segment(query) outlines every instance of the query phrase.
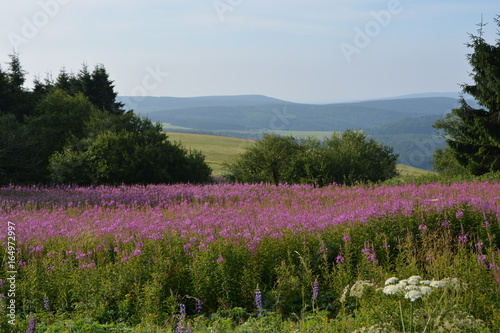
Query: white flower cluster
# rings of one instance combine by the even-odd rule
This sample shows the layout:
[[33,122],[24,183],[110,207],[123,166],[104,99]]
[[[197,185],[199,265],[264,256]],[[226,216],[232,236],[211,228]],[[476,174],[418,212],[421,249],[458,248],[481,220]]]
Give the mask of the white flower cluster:
[[399,294],[404,295],[405,298],[413,302],[425,295],[431,294],[434,290],[433,288],[443,288],[448,285],[446,279],[438,281],[434,280],[424,280],[419,276],[412,276],[409,278],[404,280],[400,280],[396,277],[392,277],[386,280],[385,286],[382,290],[383,293],[389,295],[394,295]]

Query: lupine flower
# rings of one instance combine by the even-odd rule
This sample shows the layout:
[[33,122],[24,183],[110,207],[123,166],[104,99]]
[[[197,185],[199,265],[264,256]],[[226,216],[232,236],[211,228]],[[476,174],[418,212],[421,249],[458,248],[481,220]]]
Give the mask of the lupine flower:
[[35,333],[36,329],[36,318],[33,316],[31,316],[28,323],[28,327],[26,333]]
[[262,296],[261,292],[259,288],[257,288],[255,292],[255,302],[256,308],[259,313],[259,317],[263,309]]
[[50,307],[49,300],[47,296],[48,295],[44,295],[43,299],[44,303],[44,306],[45,310],[49,312],[51,310]]
[[196,308],[197,314],[201,315],[203,313],[202,309],[203,305],[203,302],[201,300],[197,300],[196,304]]
[[319,292],[319,282],[316,278],[313,285],[313,291],[311,299],[314,300],[316,300],[318,298]]
[[181,302],[180,307],[180,312],[181,316],[184,316],[185,318],[186,314],[186,308],[185,304],[182,304]]

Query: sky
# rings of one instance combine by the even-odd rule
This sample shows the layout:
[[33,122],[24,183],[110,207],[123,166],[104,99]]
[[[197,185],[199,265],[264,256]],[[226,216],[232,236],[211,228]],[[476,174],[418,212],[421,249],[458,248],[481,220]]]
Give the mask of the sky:
[[471,51],[465,45],[469,40],[469,33],[476,33],[482,16],[486,26],[484,32],[485,39],[493,45],[498,37],[494,18],[500,14],[500,1],[494,0],[268,0],[4,0],[0,5],[0,63],[4,70],[10,53],[17,52],[30,83],[35,78],[56,77],[62,68],[77,73],[85,62],[90,68],[100,63],[107,69],[118,93],[123,96],[169,96],[180,97],[259,94],[294,102],[320,103],[390,97],[418,93],[459,91],[461,83],[470,82],[470,68],[465,55]]

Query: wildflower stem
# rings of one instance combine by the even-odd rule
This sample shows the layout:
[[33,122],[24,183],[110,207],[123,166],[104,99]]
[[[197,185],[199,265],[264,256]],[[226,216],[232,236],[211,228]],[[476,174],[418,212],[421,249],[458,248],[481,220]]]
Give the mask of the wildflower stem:
[[447,289],[445,289],[438,302],[433,310],[429,316],[428,320],[427,321],[426,325],[423,331],[423,333],[425,333],[428,327],[431,320],[437,309],[440,305],[447,291]]
[[403,332],[406,333],[406,331],[404,321],[403,311],[402,308],[401,301],[399,301],[400,314],[402,327],[403,328]]
[[413,325],[413,319],[414,315],[413,308],[413,303],[414,302],[410,301],[410,332],[412,333],[414,332]]

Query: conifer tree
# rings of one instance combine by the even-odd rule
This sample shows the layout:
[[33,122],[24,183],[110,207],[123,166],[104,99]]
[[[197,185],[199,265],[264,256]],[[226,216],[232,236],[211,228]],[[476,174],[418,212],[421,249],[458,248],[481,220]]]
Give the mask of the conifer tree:
[[[489,45],[483,37],[483,29],[485,25],[481,21],[478,36],[470,34],[471,41],[466,44],[473,52],[466,57],[472,68],[471,77],[474,83],[461,85],[463,93],[471,95],[479,104],[479,108],[470,106],[463,95],[460,100],[460,107],[455,109],[443,119],[437,121],[433,127],[443,130],[446,141],[457,161],[471,173],[477,175],[500,170],[500,38],[495,45]],[[500,15],[494,20],[500,29]]]

